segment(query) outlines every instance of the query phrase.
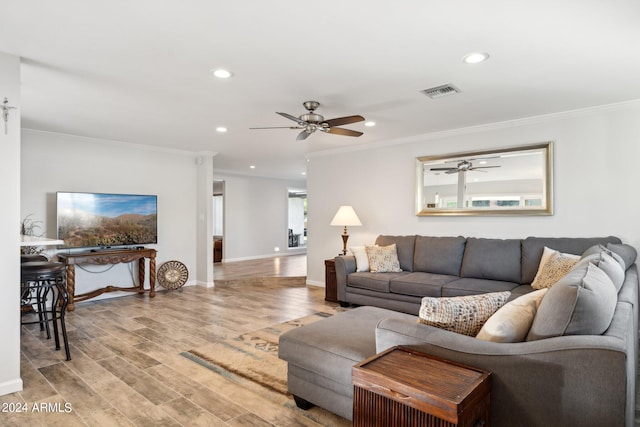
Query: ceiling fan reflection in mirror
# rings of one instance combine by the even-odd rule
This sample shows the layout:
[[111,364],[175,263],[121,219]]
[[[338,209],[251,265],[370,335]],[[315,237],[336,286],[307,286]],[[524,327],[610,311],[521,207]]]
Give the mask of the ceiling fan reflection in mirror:
[[315,111],[321,104],[316,101],[307,101],[302,104],[308,112],[297,117],[283,112],[276,112],[280,115],[297,123],[299,126],[277,127],[255,127],[249,129],[280,129],[284,128],[293,129],[299,129],[303,130],[298,135],[296,140],[303,140],[316,131],[321,131],[327,133],[346,136],[358,137],[362,135],[362,132],[336,127],[338,126],[360,122],[366,119],[359,115],[348,116],[325,120],[323,116],[316,113]]
[[482,169],[496,168],[500,167],[499,165],[489,166],[473,166],[473,163],[470,161],[480,160],[480,158],[475,159],[462,160],[448,161],[444,163],[453,162],[457,162],[457,167],[438,167],[428,169],[431,171],[443,171],[447,174],[457,173],[471,171],[484,172],[488,172]]

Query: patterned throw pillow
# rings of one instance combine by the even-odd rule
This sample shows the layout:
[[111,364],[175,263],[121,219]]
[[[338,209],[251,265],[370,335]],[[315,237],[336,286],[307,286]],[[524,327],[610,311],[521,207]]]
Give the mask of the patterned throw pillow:
[[400,266],[397,254],[397,248],[395,243],[387,246],[365,246],[369,264],[370,271],[379,273],[382,272],[401,272]]
[[453,297],[423,297],[419,314],[419,322],[450,331],[475,337],[492,314],[505,304],[510,295],[508,291],[476,295]]
[[537,290],[550,287],[552,286],[568,273],[580,259],[580,256],[558,252],[552,249],[545,247],[537,273],[531,285],[532,288]]

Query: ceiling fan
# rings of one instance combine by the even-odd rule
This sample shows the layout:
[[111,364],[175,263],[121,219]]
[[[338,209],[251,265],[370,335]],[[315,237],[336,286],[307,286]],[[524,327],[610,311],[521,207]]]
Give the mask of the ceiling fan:
[[487,171],[481,169],[496,168],[500,167],[499,165],[491,166],[478,166],[474,167],[471,161],[474,160],[480,160],[478,159],[471,159],[467,160],[452,161],[457,163],[457,167],[448,167],[430,168],[430,171],[443,171],[447,174],[457,173],[470,171],[487,172]]
[[303,140],[316,131],[320,131],[332,134],[347,136],[358,137],[362,135],[362,132],[336,127],[337,126],[359,122],[366,119],[359,115],[348,116],[325,120],[323,116],[314,112],[321,104],[315,101],[307,101],[302,104],[308,112],[297,117],[283,112],[276,112],[280,115],[296,122],[299,126],[279,127],[255,127],[249,129],[276,129],[280,128],[297,129],[302,129],[295,140]]

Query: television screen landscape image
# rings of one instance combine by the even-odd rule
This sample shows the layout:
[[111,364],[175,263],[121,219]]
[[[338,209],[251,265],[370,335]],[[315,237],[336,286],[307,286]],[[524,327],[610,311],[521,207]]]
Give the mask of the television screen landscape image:
[[64,240],[64,247],[71,248],[111,247],[141,245],[157,243],[157,196],[151,195],[109,194],[97,193],[57,192],[57,238]]

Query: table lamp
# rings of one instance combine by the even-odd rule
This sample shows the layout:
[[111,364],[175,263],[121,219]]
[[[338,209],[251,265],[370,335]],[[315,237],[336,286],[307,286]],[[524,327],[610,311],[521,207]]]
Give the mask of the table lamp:
[[332,221],[331,221],[330,225],[335,226],[344,226],[344,231],[342,235],[343,245],[343,255],[347,255],[347,241],[349,236],[347,230],[347,226],[360,226],[362,225],[352,206],[340,206]]

